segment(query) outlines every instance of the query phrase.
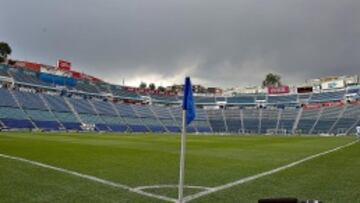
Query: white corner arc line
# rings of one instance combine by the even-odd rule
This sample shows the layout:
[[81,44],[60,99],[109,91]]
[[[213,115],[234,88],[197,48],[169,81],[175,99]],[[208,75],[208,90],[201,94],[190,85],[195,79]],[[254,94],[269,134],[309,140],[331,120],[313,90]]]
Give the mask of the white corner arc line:
[[[168,188],[177,188],[180,186],[176,185],[148,185],[144,186],[140,186],[133,188],[136,190],[142,190],[151,189]],[[195,189],[205,190],[209,190],[211,189],[210,187],[200,186],[184,185],[184,188]]]
[[66,174],[72,175],[78,177],[89,180],[106,185],[126,190],[130,192],[136,193],[141,195],[150,197],[169,202],[173,202],[176,203],[177,201],[176,199],[164,196],[138,190],[126,185],[117,183],[107,180],[103,179],[93,176],[84,174],[66,169],[53,166],[39,162],[30,160],[24,158],[12,156],[4,154],[0,154],[0,157],[8,159],[22,162],[26,163],[40,167],[53,170],[56,171]]
[[251,176],[240,179],[226,184],[210,188],[209,190],[193,194],[186,197],[184,199],[185,203],[201,197],[204,196],[208,195],[212,193],[220,191],[248,182],[258,179],[262,177],[270,175],[298,165],[305,162],[316,158],[339,150],[350,146],[355,144],[360,140],[356,140],[354,141],[349,143],[329,150],[316,154],[309,156],[299,160],[280,167],[267,171]]

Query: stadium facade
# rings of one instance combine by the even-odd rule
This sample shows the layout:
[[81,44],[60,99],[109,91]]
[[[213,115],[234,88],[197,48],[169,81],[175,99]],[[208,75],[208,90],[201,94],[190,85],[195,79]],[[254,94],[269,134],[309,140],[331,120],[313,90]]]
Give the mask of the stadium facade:
[[[99,131],[122,132],[180,132],[181,120],[181,96],[170,91],[161,92],[152,90],[110,84],[92,76],[71,70],[71,64],[60,59],[57,67],[22,61],[11,61],[6,64],[0,64],[0,126],[2,130],[23,130],[27,129],[53,131]],[[267,93],[241,94],[230,96],[196,96],[197,118],[188,128],[188,132],[199,133],[220,133],[243,134],[249,133],[320,134],[355,134],[356,126],[360,125],[360,88],[359,81],[354,82],[350,85],[343,81],[330,80],[322,83],[323,87],[318,88],[314,86],[302,87],[290,91],[288,87],[270,88]]]

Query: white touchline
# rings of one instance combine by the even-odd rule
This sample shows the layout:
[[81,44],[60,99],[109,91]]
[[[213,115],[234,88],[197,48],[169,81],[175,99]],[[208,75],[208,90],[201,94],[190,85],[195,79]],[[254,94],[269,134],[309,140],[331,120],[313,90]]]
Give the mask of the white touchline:
[[18,161],[31,164],[36,166],[45,168],[71,175],[96,182],[106,185],[126,190],[135,193],[145,196],[151,197],[157,199],[175,203],[177,200],[173,198],[168,197],[147,192],[130,187],[129,186],[117,183],[103,179],[93,176],[84,174],[66,169],[53,166],[39,162],[17,157],[4,154],[0,154],[0,157],[4,158]]
[[253,176],[246,177],[226,184],[210,188],[208,190],[190,195],[184,198],[185,202],[189,202],[190,201],[210,194],[216,192],[230,188],[244,183],[252,181],[256,179],[276,173],[289,168],[293,167],[302,163],[316,158],[336,151],[350,146],[358,142],[360,140],[356,140],[347,144],[328,150],[314,155],[312,155],[302,159],[283,166],[264,172],[257,174]]

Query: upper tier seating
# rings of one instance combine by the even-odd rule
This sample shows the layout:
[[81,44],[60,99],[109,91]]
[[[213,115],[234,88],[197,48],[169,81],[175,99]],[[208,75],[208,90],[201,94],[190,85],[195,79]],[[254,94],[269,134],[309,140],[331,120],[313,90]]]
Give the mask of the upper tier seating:
[[41,99],[39,95],[31,92],[17,91],[13,91],[14,94],[22,107],[26,109],[32,109],[47,110],[47,108]]
[[92,102],[95,108],[100,115],[104,115],[117,116],[117,113],[113,107],[109,102],[93,100],[89,102]]
[[215,97],[201,97],[197,96],[196,98],[195,96],[195,102],[199,104],[214,104],[215,102]]
[[64,98],[60,96],[54,95],[43,94],[43,96],[46,101],[49,105],[49,106],[52,111],[63,112],[71,112],[71,110],[67,104],[65,102]]
[[71,104],[72,104],[74,108],[78,113],[82,113],[87,114],[85,113],[92,114],[96,114],[95,110],[93,108],[90,104],[88,100],[86,99],[67,98]]
[[94,85],[89,82],[82,80],[77,80],[77,82],[75,88],[76,89],[80,91],[91,93],[99,93],[99,91]]
[[297,95],[287,95],[285,96],[268,96],[268,103],[273,104],[295,103],[297,102]]
[[49,84],[41,81],[39,79],[36,72],[30,70],[26,70],[21,68],[9,68],[9,71],[8,71],[12,76],[16,82],[29,84],[31,85],[50,86]]
[[2,64],[0,64],[0,76],[9,77],[11,77],[8,72],[8,67],[6,65]]
[[232,97],[228,97],[227,99],[227,103],[230,104],[255,104],[255,97],[251,96],[236,96]]
[[266,95],[264,94],[259,94],[255,96],[255,99],[258,100],[266,100]]
[[155,102],[159,102],[172,103],[177,102],[179,101],[177,97],[176,96],[172,96],[156,95],[151,95],[152,100]]
[[0,88],[0,106],[14,107],[18,107],[17,103],[16,102],[11,94],[8,89],[2,88]]
[[299,100],[301,102],[305,102],[309,101],[310,97],[311,99],[312,93],[308,93],[310,94],[298,94]]
[[335,101],[342,100],[344,98],[345,92],[346,91],[335,91],[337,92],[332,92],[314,93],[312,96],[310,100],[310,102],[318,102]]
[[111,93],[110,86],[109,84],[101,82],[96,83],[92,84],[97,88],[99,92],[106,93]]
[[225,102],[226,101],[226,97],[216,97],[215,100],[216,98],[216,102]]
[[111,85],[110,84],[110,89],[113,95],[116,96],[123,98],[140,99],[139,95],[137,93],[128,91],[122,87],[121,86]]

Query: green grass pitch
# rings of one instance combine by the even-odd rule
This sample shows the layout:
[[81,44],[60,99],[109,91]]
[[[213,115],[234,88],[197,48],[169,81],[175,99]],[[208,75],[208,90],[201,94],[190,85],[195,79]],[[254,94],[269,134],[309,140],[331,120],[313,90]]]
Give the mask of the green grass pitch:
[[[1,132],[0,137],[0,154],[22,158],[96,177],[135,188],[140,186],[169,185],[174,185],[178,183],[178,170],[180,137],[173,135],[142,134],[46,133],[35,132],[31,133],[21,133]],[[354,141],[355,137],[275,136],[209,136],[189,135],[187,141],[187,147],[185,181],[187,186],[215,187],[282,166],[304,158]],[[260,198],[267,197],[292,196],[301,199],[319,199],[327,203],[332,202],[337,203],[360,202],[360,142],[353,145],[305,162],[288,169],[242,184],[195,199],[189,202],[219,202],[223,203],[242,202],[246,203],[255,202]],[[160,202],[167,202],[158,199],[142,195],[126,190],[24,162],[5,158],[0,156],[0,202]],[[143,191],[172,198],[177,198],[177,188],[165,187],[144,189]],[[203,191],[199,188],[187,188],[184,192],[188,195]]]

